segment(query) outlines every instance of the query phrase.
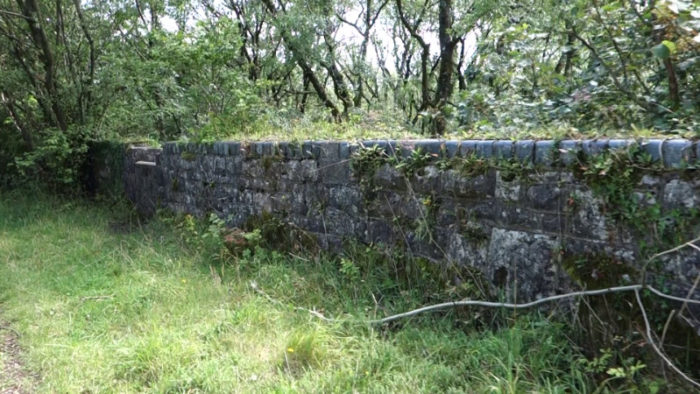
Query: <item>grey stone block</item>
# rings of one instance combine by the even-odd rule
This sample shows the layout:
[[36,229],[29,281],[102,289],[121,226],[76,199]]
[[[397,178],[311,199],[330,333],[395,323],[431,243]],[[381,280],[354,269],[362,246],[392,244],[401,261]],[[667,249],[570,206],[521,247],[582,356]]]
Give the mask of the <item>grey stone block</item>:
[[641,147],[643,151],[649,154],[654,161],[660,161],[662,157],[663,140],[657,139],[650,139],[642,143]]
[[635,144],[635,141],[630,139],[612,139],[610,140],[609,141],[609,145],[608,145],[610,150],[622,150],[627,149],[634,144]]
[[440,192],[457,197],[468,198],[486,198],[494,196],[496,184],[495,175],[495,171],[491,171],[486,174],[482,174],[474,177],[466,177],[455,170],[448,170],[441,173],[441,182],[439,182],[441,186]]
[[395,167],[389,164],[385,164],[376,170],[374,177],[374,181],[376,184],[378,186],[392,190],[405,190],[407,185],[405,180],[403,174],[398,171]]
[[690,141],[683,139],[674,139],[672,140],[666,140],[662,146],[663,160],[664,166],[668,168],[678,168],[682,167],[690,162],[692,153],[692,144]]
[[227,145],[227,149],[228,155],[233,156],[237,156],[242,155],[241,148],[241,144],[240,142],[228,141],[223,144]]
[[390,143],[386,140],[365,140],[360,142],[360,145],[365,147],[366,148],[371,148],[376,146],[383,150],[383,151],[388,152],[389,144]]
[[516,202],[520,200],[520,195],[521,185],[519,179],[514,179],[510,181],[507,181],[502,178],[500,171],[497,174],[495,193],[496,198],[508,203],[512,203]]
[[677,179],[672,179],[664,186],[664,205],[667,209],[682,208],[680,207],[692,208],[700,202],[700,196],[695,190],[690,182]]
[[340,142],[338,148],[338,156],[339,160],[346,160],[350,158],[350,153],[351,155],[350,148],[350,144],[346,142]]
[[261,143],[262,147],[262,155],[265,156],[269,156],[273,155],[275,150],[276,142],[270,141],[265,141]]
[[458,155],[460,150],[460,141],[457,141],[452,140],[448,141],[445,141],[444,144],[446,156],[449,158],[452,158]]
[[416,172],[413,178],[413,184],[415,192],[429,194],[441,189],[441,171],[431,164]]
[[535,209],[555,211],[559,208],[559,198],[561,193],[560,189],[556,185],[546,184],[539,185],[530,186],[527,190],[528,203]]
[[227,147],[223,142],[214,142],[213,147],[214,155],[221,156],[226,155]]
[[552,260],[553,252],[557,245],[556,237],[538,234],[494,228],[491,235],[486,266],[481,268],[487,277],[497,286],[505,288],[507,300],[512,300],[516,298],[521,302],[534,300],[551,294],[556,287],[562,273],[558,271]]
[[493,146],[494,154],[494,158],[499,159],[509,159],[513,158],[514,154],[514,142],[510,140],[500,140],[495,142]]
[[167,153],[176,153],[177,145],[177,143],[175,142],[167,142],[163,144],[163,151]]
[[334,162],[338,161],[339,157],[339,147],[340,143],[332,141],[325,141],[321,142],[316,142],[314,147],[318,154],[317,158],[323,163]]
[[300,160],[304,157],[303,152],[303,148],[301,142],[292,142],[279,145],[282,152],[283,157],[287,160]]
[[554,153],[555,145],[554,141],[548,140],[544,141],[537,141],[535,144],[535,164],[545,166],[552,166],[554,159]]
[[440,140],[430,139],[425,140],[419,140],[415,141],[414,146],[415,150],[420,149],[425,152],[432,155],[439,155],[441,151],[441,146],[442,144]]
[[473,140],[465,140],[467,141],[462,141],[460,145],[460,150],[459,152],[462,157],[468,157],[476,154],[476,151],[477,141]]
[[312,159],[316,158],[314,149],[314,145],[312,141],[304,141],[301,145],[301,158],[306,159]]
[[532,163],[534,158],[535,141],[531,140],[523,140],[515,142],[515,156],[520,162],[527,163]]
[[562,164],[566,165],[570,165],[574,163],[577,159],[578,152],[582,149],[581,145],[581,141],[577,140],[562,140],[559,145],[559,156]]
[[476,142],[476,155],[481,158],[489,159],[489,158],[493,157],[493,152],[494,140],[480,140]]

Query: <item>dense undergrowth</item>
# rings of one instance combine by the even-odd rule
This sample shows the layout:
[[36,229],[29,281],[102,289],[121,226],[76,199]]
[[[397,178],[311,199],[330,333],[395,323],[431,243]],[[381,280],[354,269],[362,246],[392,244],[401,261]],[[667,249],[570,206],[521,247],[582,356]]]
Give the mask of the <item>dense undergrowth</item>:
[[[625,356],[623,349],[596,349],[587,356],[569,339],[572,333],[556,309],[548,315],[461,309],[409,319],[390,326],[374,327],[361,321],[421,305],[441,285],[437,281],[409,282],[371,249],[362,249],[339,258],[300,251],[270,251],[262,238],[275,232],[268,227],[246,233],[247,245],[233,252],[221,247],[218,222],[165,216],[144,224],[121,205],[89,204],[82,200],[49,198],[24,191],[0,193],[0,312],[19,334],[28,367],[40,377],[31,388],[41,392],[235,392],[248,391],[359,392],[562,392],[683,390],[671,380],[667,382],[647,360]],[[304,308],[339,321],[326,322]]]

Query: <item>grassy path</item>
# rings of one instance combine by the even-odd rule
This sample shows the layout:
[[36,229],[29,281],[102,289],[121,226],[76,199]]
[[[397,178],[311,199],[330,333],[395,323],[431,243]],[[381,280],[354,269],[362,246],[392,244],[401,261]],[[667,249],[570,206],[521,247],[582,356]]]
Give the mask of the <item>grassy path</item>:
[[[114,209],[77,200],[58,201],[42,197],[0,193],[0,306],[4,319],[20,334],[19,345],[25,350],[26,370],[37,375],[37,392],[454,392],[587,391],[588,380],[572,367],[579,355],[572,350],[563,334],[551,323],[524,318],[510,328],[495,332],[471,332],[458,328],[459,316],[411,321],[391,329],[375,329],[359,324],[329,324],[293,307],[298,304],[334,316],[353,316],[361,318],[413,306],[410,294],[384,298],[376,291],[382,278],[353,278],[341,275],[337,261],[287,256],[263,250],[227,265],[217,263],[210,251],[188,248],[165,221],[140,225]],[[0,329],[0,336],[16,350],[16,337]],[[252,281],[278,302],[273,302],[251,289]],[[8,361],[6,349],[1,360]]]

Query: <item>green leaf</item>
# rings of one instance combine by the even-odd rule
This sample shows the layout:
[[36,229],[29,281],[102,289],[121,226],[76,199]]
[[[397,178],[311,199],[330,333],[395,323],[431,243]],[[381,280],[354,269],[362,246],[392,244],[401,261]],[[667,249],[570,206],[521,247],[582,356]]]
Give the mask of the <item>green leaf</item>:
[[664,40],[663,39],[662,43],[665,47],[666,46],[672,55],[676,53],[676,45],[672,41]]
[[670,49],[665,45],[663,43],[653,46],[651,50],[654,56],[660,59],[665,59],[669,57],[671,53]]

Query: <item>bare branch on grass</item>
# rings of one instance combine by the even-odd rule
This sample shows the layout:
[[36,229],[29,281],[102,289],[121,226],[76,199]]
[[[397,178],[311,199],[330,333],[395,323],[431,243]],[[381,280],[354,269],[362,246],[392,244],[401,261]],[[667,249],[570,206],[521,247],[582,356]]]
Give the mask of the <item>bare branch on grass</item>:
[[659,348],[654,341],[652,336],[651,327],[643,304],[639,292],[639,288],[634,290],[637,303],[641,311],[645,326],[647,342],[664,362],[668,365],[667,366],[675,372],[685,380],[696,387],[700,388],[700,384],[687,375],[677,367],[675,365]]

